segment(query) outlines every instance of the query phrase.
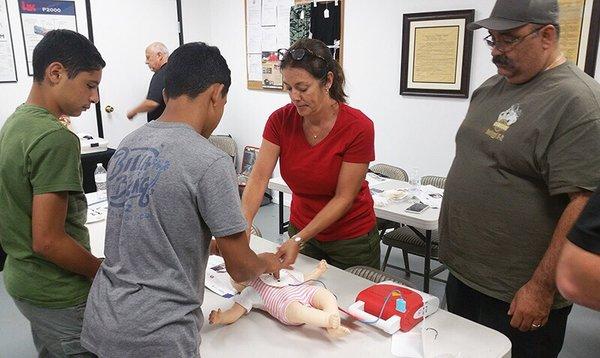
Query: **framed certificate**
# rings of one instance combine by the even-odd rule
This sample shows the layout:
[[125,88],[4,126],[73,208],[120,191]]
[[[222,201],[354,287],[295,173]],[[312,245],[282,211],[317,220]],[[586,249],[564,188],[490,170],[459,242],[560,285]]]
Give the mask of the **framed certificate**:
[[461,10],[437,12],[405,14],[403,18],[401,76],[400,95],[407,95],[453,97],[467,98],[469,94],[469,88],[473,35],[471,31],[467,31],[466,25],[474,21],[474,10]]
[[561,49],[567,58],[592,77],[594,78],[598,46],[600,27],[600,0],[559,0],[560,14],[560,39]]

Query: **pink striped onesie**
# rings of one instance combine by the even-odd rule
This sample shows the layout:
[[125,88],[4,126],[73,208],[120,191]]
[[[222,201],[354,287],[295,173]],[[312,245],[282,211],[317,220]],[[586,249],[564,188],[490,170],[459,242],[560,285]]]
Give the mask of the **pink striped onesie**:
[[[246,288],[242,291],[240,296],[235,296],[234,300],[245,308],[247,314],[252,307],[252,303],[258,308],[266,311],[285,325],[299,325],[289,322],[285,317],[286,307],[293,302],[299,302],[307,306],[311,306],[311,300],[320,287],[305,284],[298,286],[287,286],[279,287],[271,286],[263,282],[260,278],[257,278],[250,282]],[[244,298],[251,297],[254,292],[249,292],[246,290],[252,290],[259,295],[262,302],[252,302],[244,301]]]

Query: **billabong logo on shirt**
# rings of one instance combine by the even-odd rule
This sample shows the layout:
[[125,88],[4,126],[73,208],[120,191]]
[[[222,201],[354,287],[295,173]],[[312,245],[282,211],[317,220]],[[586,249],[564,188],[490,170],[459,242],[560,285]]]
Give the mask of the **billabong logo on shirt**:
[[169,168],[171,162],[159,158],[160,154],[159,150],[147,147],[135,148],[123,147],[117,151],[113,157],[114,163],[113,169],[108,180],[111,184],[112,191],[109,196],[109,205],[116,207],[125,207],[126,211],[130,211],[131,207],[130,199],[137,198],[137,203],[138,207],[143,208],[147,207],[154,187],[158,181],[161,174]]
[[514,104],[507,110],[501,113],[496,121],[490,129],[486,130],[485,134],[494,139],[501,141],[503,140],[506,132],[507,132],[511,125],[517,122],[522,112],[519,104]]

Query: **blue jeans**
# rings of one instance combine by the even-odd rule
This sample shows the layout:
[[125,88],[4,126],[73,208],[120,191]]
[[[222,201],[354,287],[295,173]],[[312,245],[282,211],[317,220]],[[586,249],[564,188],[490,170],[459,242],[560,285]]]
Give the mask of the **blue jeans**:
[[39,307],[23,301],[13,299],[18,309],[30,322],[33,339],[40,358],[64,358],[62,357],[84,358],[97,357],[83,348],[80,343],[80,337],[86,302],[75,306],[61,309],[52,309]]

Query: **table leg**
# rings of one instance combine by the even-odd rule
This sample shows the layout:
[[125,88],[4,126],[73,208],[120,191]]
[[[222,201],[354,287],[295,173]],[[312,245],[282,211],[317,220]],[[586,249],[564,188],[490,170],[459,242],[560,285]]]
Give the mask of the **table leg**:
[[285,227],[283,215],[284,215],[284,193],[280,191],[279,194],[279,233],[280,235],[284,233],[285,231]]
[[424,266],[424,270],[423,275],[424,279],[423,290],[424,292],[429,293],[429,288],[431,268],[431,252],[432,240],[431,238],[432,234],[432,230],[426,230],[425,235],[415,228],[411,226],[408,226],[420,239],[424,241],[426,250],[425,249]]
[[424,291],[425,293],[429,293],[430,274],[431,270],[430,266],[431,262],[431,237],[432,231],[427,229],[426,234],[426,238],[425,242],[426,248],[425,254],[424,273]]

